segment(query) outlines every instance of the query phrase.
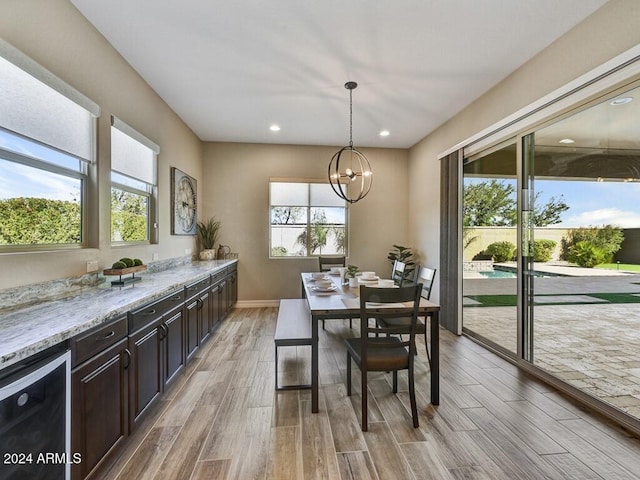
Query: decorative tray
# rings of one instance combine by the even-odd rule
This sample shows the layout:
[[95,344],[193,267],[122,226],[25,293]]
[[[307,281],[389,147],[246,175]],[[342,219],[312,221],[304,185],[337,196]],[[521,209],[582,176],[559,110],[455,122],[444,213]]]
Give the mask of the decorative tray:
[[[108,276],[119,276],[119,279],[111,281],[111,286],[122,286],[141,280],[141,277],[135,277],[135,273],[143,271],[147,269],[147,265],[141,265],[137,266],[120,269],[114,269],[112,268],[103,270],[103,275]],[[131,277],[122,278],[123,275],[127,275],[131,273]]]

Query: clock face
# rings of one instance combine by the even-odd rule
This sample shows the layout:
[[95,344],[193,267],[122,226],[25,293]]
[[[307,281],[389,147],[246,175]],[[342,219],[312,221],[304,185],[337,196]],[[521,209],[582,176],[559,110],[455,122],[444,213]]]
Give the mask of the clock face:
[[174,192],[173,205],[173,222],[174,234],[186,234],[190,235],[196,233],[197,211],[196,185],[195,180],[177,169],[173,169],[174,176],[173,177]]

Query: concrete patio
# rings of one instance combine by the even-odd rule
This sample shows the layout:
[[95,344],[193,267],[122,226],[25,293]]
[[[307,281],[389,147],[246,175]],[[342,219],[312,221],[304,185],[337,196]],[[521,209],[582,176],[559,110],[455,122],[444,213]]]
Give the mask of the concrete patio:
[[[561,266],[541,266],[535,270],[553,267],[553,273],[572,274],[564,277],[534,277],[535,304],[534,311],[534,364],[572,385],[614,406],[635,417],[640,419],[640,303],[623,303],[607,301],[589,294],[631,294],[627,298],[640,297],[640,275],[620,272]],[[516,351],[517,331],[515,306],[473,306],[479,303],[466,296],[516,295],[516,280],[511,278],[465,278],[463,283],[464,293],[463,326],[512,352]],[[544,303],[560,303],[551,306]]]

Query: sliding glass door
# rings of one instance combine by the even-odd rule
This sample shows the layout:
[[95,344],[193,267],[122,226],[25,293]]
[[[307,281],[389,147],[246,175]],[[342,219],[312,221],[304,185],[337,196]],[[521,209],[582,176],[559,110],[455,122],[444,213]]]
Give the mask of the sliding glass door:
[[509,355],[515,355],[517,351],[517,269],[516,256],[517,234],[517,152],[515,139],[464,160],[463,175],[462,237],[463,247],[463,331],[480,338]]
[[640,87],[610,95],[584,109],[541,128],[524,141],[525,179],[532,218],[528,234],[532,241],[530,271],[523,272],[531,281],[524,293],[531,301],[528,318],[523,319],[530,327],[530,362],[579,389],[635,417],[640,418],[640,237]]
[[463,168],[461,222],[463,229],[460,250],[463,255],[462,306],[463,331],[518,361],[527,363],[601,402],[602,409],[625,414],[640,421],[640,217],[640,86],[636,83],[605,95],[587,105],[529,131],[523,131],[518,137],[464,159]]

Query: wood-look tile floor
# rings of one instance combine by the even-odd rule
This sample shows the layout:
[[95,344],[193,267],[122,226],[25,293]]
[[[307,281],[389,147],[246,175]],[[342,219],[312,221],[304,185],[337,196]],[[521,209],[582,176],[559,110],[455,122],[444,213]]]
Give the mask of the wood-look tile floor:
[[[353,376],[355,389],[353,397],[346,397],[344,338],[358,333],[344,321],[326,321],[326,331],[320,332],[320,413],[311,414],[310,391],[274,392],[274,351],[273,338],[277,308],[238,309],[224,322],[151,415],[128,440],[120,455],[102,469],[98,478],[107,480],[174,479],[184,480],[249,479],[459,479],[596,479],[615,480],[640,478],[640,440],[619,427],[586,410],[465,337],[458,337],[441,329],[441,406],[429,405],[429,374],[422,344],[416,365],[420,429],[412,429],[405,375],[401,374],[400,393],[392,395],[389,374],[371,374],[369,384],[369,432],[362,433],[359,422],[360,400],[357,367]],[[281,348],[279,374],[284,382],[308,381],[310,347]]]

